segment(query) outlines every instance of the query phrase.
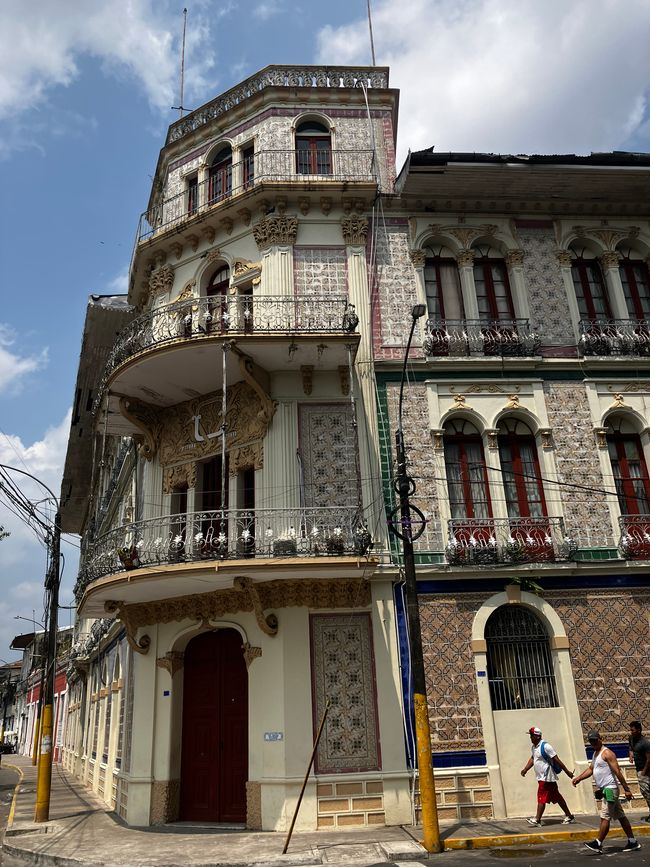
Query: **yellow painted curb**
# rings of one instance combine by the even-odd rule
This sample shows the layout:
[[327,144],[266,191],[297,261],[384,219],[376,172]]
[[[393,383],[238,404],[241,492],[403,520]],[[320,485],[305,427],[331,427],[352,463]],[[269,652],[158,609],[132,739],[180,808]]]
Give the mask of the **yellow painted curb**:
[[[489,848],[518,845],[525,845],[562,842],[567,841],[588,841],[595,837],[598,829],[594,827],[586,830],[560,831],[543,833],[535,832],[528,834],[509,834],[479,837],[457,838],[448,838],[443,841],[445,850],[465,850]],[[633,831],[636,836],[650,836],[650,825],[647,826],[633,826]],[[626,836],[620,827],[610,830],[608,838],[621,838]]]
[[15,787],[7,823],[7,828],[11,828],[13,823],[18,793],[21,785],[24,778],[24,774],[21,768],[12,764],[6,764],[3,766],[17,771],[19,775],[19,779]]

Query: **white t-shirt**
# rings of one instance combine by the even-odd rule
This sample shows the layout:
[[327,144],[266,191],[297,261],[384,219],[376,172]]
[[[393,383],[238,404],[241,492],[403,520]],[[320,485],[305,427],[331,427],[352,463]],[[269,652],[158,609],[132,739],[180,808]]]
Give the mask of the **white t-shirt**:
[[537,781],[558,782],[558,776],[554,771],[551,763],[546,761],[542,756],[541,751],[541,744],[544,743],[545,754],[548,759],[554,758],[557,754],[553,747],[547,742],[540,741],[538,744],[531,747],[531,752],[533,760],[535,773]]

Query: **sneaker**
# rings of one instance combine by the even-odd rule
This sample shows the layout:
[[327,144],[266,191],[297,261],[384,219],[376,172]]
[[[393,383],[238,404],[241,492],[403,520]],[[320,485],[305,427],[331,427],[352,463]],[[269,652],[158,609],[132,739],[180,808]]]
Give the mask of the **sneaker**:
[[565,816],[562,820],[562,824],[565,825],[575,823],[575,817],[572,815],[568,816]]
[[526,819],[527,823],[532,826],[541,826],[542,824],[540,820],[539,822],[536,818],[532,817]]
[[641,847],[638,841],[632,842],[628,841],[627,845],[623,848],[622,852],[629,852],[639,850]]
[[591,851],[602,855],[602,845],[596,840],[588,842],[585,842],[583,845]]

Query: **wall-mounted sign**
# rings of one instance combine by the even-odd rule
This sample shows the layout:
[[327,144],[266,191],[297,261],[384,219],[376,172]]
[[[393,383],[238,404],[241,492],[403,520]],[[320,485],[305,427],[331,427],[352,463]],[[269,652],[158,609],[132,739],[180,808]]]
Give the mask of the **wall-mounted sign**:
[[283,741],[284,737],[284,733],[280,731],[273,732],[264,732],[264,740],[269,742],[276,741]]

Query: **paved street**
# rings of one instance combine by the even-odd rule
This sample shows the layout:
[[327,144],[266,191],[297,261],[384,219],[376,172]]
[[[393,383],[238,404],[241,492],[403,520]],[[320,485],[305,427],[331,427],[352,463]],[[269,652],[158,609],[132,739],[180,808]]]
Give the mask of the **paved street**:
[[[13,769],[2,766],[0,769],[0,844],[4,837],[12,801],[15,786],[18,781],[18,773]],[[4,867],[24,867],[25,862],[5,853],[0,848],[0,864]],[[7,755],[6,761],[11,761],[12,757]]]

